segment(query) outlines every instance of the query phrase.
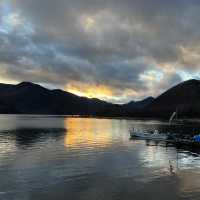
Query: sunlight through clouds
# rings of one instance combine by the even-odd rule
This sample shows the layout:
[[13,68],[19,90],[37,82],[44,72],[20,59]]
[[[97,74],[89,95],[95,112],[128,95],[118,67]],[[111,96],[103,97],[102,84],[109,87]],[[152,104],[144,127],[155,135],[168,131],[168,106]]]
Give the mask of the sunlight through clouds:
[[126,102],[137,99],[141,99],[145,96],[154,96],[180,82],[189,78],[198,78],[200,73],[199,66],[200,58],[199,16],[200,5],[198,1],[169,1],[159,0],[155,3],[144,0],[139,1],[125,0],[123,2],[111,0],[106,1],[91,1],[47,0],[0,0],[0,60],[1,70],[0,75],[1,80],[11,80],[15,82],[20,82],[24,80],[66,89],[82,96],[92,97],[115,102]]
[[95,20],[91,17],[87,16],[83,16],[81,19],[81,23],[83,27],[86,31],[90,31],[91,29],[95,27],[96,23],[95,25]]
[[91,98],[102,98],[111,97],[113,96],[113,92],[111,88],[107,86],[103,85],[94,85],[90,84],[76,83],[70,83],[65,87],[66,91],[76,94],[80,96],[85,96]]

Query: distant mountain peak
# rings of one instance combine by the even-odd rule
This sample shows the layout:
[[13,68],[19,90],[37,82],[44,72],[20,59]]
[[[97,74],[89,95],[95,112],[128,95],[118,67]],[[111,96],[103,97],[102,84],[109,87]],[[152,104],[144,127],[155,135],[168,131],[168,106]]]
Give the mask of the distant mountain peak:
[[200,80],[194,79],[191,79],[187,80],[179,84],[180,85],[199,85],[200,84]]
[[148,97],[147,97],[141,101],[154,100],[154,97],[150,96]]
[[154,98],[152,97],[148,97],[144,99],[139,101],[131,101],[128,103],[123,105],[127,108],[130,109],[143,109],[147,106],[151,104],[154,100]]
[[198,82],[199,84],[200,81],[196,79],[190,79],[184,82],[190,82],[197,83]]
[[[22,82],[21,83],[17,84],[17,86],[34,86],[38,84],[32,83],[32,82],[26,82],[26,81]],[[38,86],[39,86],[39,85]]]
[[26,81],[22,82],[16,85],[17,88],[31,88],[34,89],[32,88],[39,89],[48,90],[48,89],[38,84],[30,82],[24,82]]

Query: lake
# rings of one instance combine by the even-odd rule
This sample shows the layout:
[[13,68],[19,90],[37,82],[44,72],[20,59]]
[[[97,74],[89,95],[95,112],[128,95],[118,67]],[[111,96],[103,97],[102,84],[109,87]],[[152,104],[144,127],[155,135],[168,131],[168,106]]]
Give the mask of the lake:
[[[130,140],[129,130],[133,127],[144,130],[152,130],[156,129],[167,132],[186,133],[200,133],[200,127],[192,125],[177,125],[169,126],[167,122],[148,120],[132,120],[81,118],[76,118],[60,116],[42,116],[20,115],[0,115],[0,199],[5,200],[46,200],[57,199],[62,200],[66,199],[75,200],[136,200],[149,199],[156,200],[191,199],[193,200],[200,199],[200,151],[193,151],[189,149],[177,149],[175,146],[157,142],[138,140]],[[170,163],[174,169],[170,171]]]

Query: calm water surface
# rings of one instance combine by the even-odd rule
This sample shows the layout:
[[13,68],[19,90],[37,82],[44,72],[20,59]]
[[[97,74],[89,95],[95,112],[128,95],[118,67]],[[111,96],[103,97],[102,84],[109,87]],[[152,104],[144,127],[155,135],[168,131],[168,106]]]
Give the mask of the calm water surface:
[[[108,119],[76,118],[48,116],[34,116],[0,115],[0,199],[5,200],[30,200],[34,199],[49,200],[53,199],[86,200],[133,200],[150,199],[154,200],[183,199],[200,199],[200,153],[197,151],[192,151],[188,149],[178,149],[174,146],[163,143],[156,143],[149,141],[130,140],[129,131],[132,127],[149,130],[171,131],[181,133],[200,132],[200,127],[196,126],[184,126],[178,125],[169,127],[167,123],[158,121],[124,120]],[[170,171],[169,162],[173,165],[173,172]]]

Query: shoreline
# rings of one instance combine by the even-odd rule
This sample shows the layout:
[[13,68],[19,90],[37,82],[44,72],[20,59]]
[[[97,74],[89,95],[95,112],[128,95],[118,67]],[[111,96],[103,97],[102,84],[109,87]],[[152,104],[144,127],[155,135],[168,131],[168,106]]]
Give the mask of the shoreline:
[[[10,114],[0,113],[0,116],[6,116],[4,115],[13,116],[24,116],[41,117],[62,117],[79,118],[88,118],[105,119],[110,119],[127,120],[142,120],[146,121],[153,120],[160,120],[168,122],[169,120],[166,118],[142,117],[134,117],[118,116],[120,117],[112,116],[103,116],[81,115],[70,115],[48,114],[16,114]],[[176,121],[175,119],[176,123],[188,123],[199,122],[200,124],[200,118],[181,118],[177,120]]]

